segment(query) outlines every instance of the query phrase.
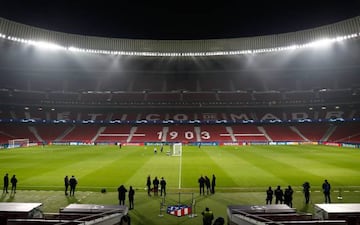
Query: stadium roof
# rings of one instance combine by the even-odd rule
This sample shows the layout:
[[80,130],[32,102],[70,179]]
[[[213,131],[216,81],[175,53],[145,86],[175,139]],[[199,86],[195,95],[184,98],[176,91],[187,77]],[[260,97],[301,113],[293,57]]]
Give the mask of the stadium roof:
[[86,1],[78,0],[46,1],[42,0],[30,1],[2,1],[0,9],[0,17],[24,24],[49,30],[74,34],[115,38],[163,40],[194,40],[248,37],[285,33],[310,29],[334,23],[360,15],[360,4],[359,0],[334,1],[325,0],[279,1],[246,1],[246,5],[243,1],[224,0],[220,1],[189,0],[157,1],[132,1],[128,0],[116,1]]
[[243,38],[221,39],[193,40],[153,40],[131,39],[108,38],[78,35],[59,32],[38,28],[14,22],[0,17],[0,38],[18,42],[50,48],[56,48],[79,52],[121,55],[154,56],[202,56],[247,54],[267,52],[287,50],[312,46],[316,44],[322,44],[356,38],[360,37],[360,16],[352,18],[332,24],[311,29],[287,33]]

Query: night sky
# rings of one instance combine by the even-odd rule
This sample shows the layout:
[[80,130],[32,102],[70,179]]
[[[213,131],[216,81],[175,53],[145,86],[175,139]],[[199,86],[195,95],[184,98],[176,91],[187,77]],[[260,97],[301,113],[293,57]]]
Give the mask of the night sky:
[[0,6],[0,17],[26,24],[56,31],[86,35],[124,38],[157,39],[193,39],[230,38],[282,33],[312,28],[336,22],[360,15],[360,0],[316,1],[282,0],[288,3],[283,3],[279,1],[219,1],[185,0],[179,1],[175,0],[161,1],[150,0],[146,1],[126,0],[121,0],[114,2],[98,1],[81,1],[77,0],[65,1],[48,0],[46,1],[14,0],[12,1],[1,1]]

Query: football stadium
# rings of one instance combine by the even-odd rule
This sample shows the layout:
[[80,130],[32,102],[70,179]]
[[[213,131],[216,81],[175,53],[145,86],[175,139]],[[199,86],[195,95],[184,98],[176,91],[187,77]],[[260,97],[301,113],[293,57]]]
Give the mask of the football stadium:
[[[132,225],[199,224],[203,222],[203,211],[208,207],[213,213],[213,223],[220,217],[216,224],[322,224],[351,225],[360,224],[360,68],[360,16],[310,29],[270,35],[222,39],[190,40],[153,40],[98,37],[66,33],[44,29],[0,17],[0,175],[8,177],[0,199],[0,223],[13,225],[28,224],[127,224],[124,220],[130,219]],[[75,191],[65,190],[64,176],[76,178]],[[124,204],[119,204],[120,188],[122,184],[127,190]],[[278,186],[285,192],[285,198],[278,203],[275,195]],[[130,207],[128,196],[131,187],[135,191],[134,205]],[[267,204],[269,186],[273,191],[271,204]],[[166,182],[166,194],[160,189],[162,177]],[[331,189],[327,190],[325,179],[330,183]],[[310,186],[306,193],[306,183]]]

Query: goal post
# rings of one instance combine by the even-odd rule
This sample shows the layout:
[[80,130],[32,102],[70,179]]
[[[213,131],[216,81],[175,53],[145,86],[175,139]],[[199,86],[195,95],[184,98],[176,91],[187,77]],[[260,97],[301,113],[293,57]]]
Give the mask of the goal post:
[[13,140],[9,140],[8,143],[8,148],[12,148],[27,147],[29,146],[29,139],[11,139]]
[[172,154],[170,155],[175,156],[182,156],[182,143],[174,143],[172,146]]

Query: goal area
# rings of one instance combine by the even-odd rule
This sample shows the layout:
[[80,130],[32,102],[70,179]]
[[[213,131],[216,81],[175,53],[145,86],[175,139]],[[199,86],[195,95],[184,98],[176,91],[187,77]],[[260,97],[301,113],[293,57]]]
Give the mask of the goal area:
[[182,143],[175,143],[172,145],[172,149],[171,156],[181,156],[182,154]]
[[11,139],[13,140],[9,140],[8,143],[8,148],[12,148],[27,147],[29,146],[29,139]]

